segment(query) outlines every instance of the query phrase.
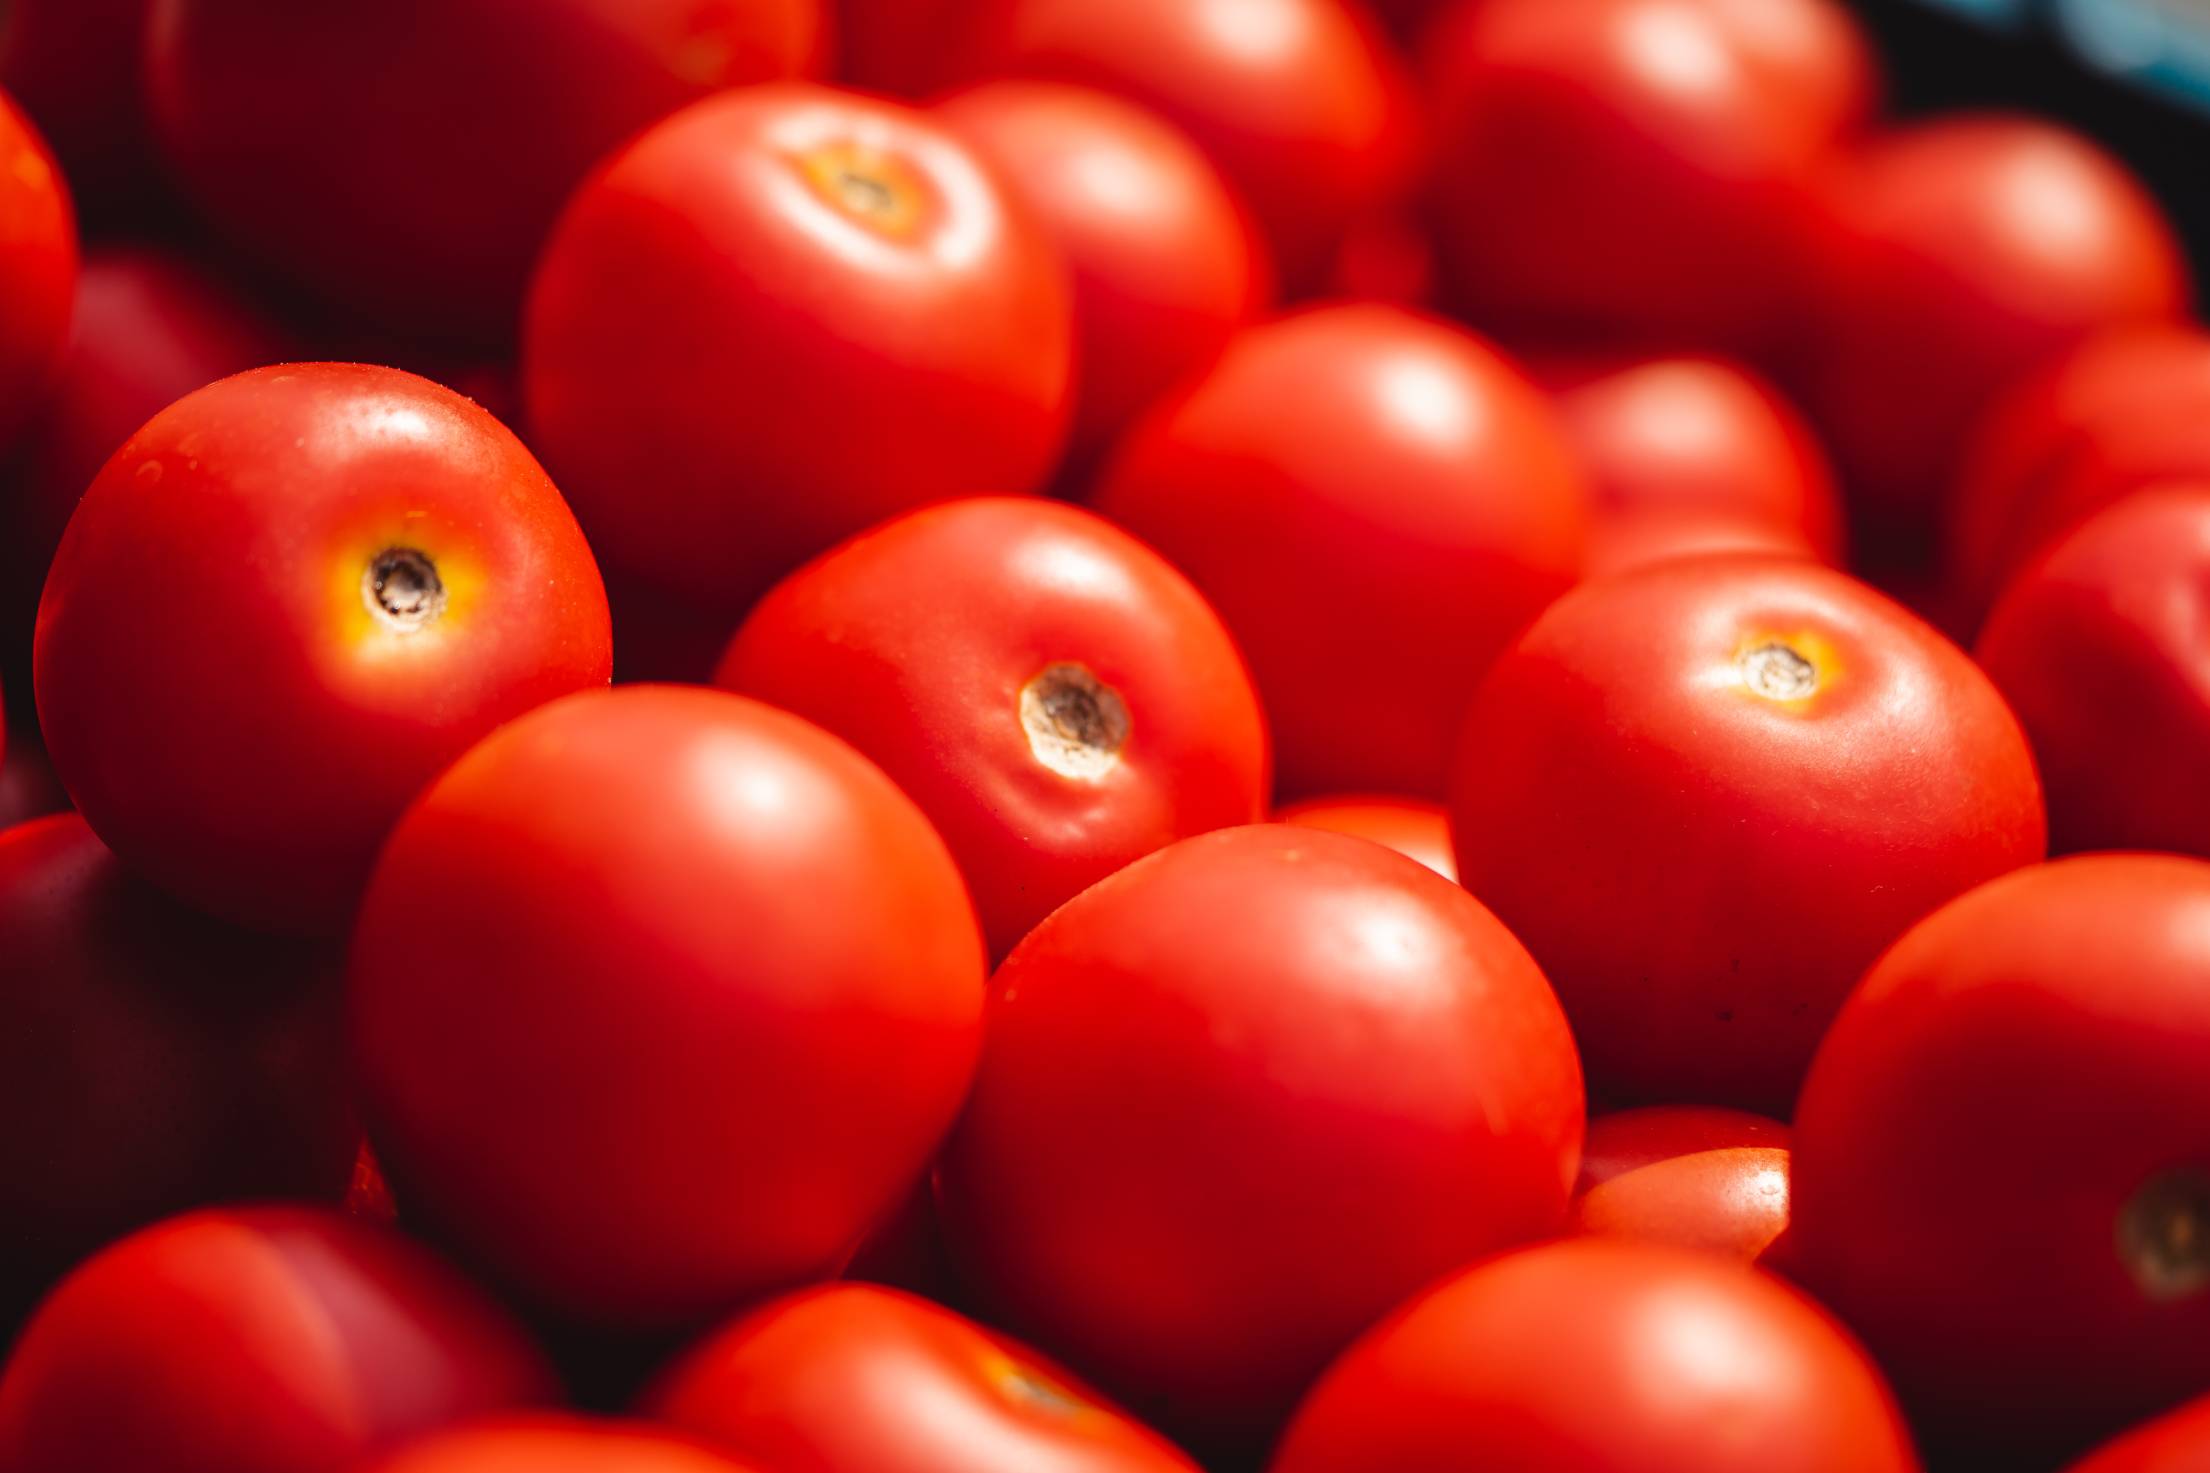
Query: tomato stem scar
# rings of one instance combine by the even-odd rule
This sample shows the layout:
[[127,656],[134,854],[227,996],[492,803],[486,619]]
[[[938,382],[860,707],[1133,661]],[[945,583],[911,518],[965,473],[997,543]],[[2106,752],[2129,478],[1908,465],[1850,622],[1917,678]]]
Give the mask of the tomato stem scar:
[[2117,1224],[2118,1255],[2141,1290],[2153,1300],[2168,1301],[2186,1297],[2210,1288],[2210,1174],[2201,1169],[2182,1167],[2152,1177],[2121,1209]]
[[1119,694],[1079,663],[1059,662],[1046,667],[1023,686],[1019,698],[1019,716],[1034,754],[1046,767],[1065,776],[1092,780],[1100,778],[1117,763],[1132,728],[1127,708]]
[[417,631],[437,621],[446,605],[446,589],[431,558],[412,548],[389,548],[377,554],[364,569],[361,586],[363,601],[373,616],[391,628],[405,632]]
[[1802,700],[1814,694],[1819,686],[1818,670],[1813,663],[1787,644],[1769,640],[1742,653],[1737,662],[1747,685],[1753,692],[1772,700]]

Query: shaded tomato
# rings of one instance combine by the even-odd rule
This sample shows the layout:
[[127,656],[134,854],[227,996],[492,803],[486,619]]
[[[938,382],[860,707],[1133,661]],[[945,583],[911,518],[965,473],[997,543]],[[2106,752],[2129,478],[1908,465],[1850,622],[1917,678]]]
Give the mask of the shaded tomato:
[[1739,1111],[1697,1106],[1654,1106],[1601,1115],[1590,1120],[1571,1212],[1571,1226],[1577,1233],[1664,1243],[1749,1262],[1759,1261],[1788,1228],[1790,1129],[1780,1121]]
[[13,0],[0,24],[0,83],[35,121],[66,169],[78,205],[88,214],[135,213],[155,186],[140,80],[143,37],[154,0]]
[[1731,556],[1665,563],[1585,585],[1554,604],[1489,674],[1467,715],[1451,814],[1461,878],[1530,947],[1567,1007],[1597,1094],[1628,1104],[1702,1100],[1785,1114],[1826,1023],[1865,967],[1913,921],[1974,884],[2043,857],[2045,833],[2039,786],[2024,736],[1992,686],[1961,652],[1901,608],[1842,574],[1810,564]]
[[1434,304],[1436,266],[1432,240],[1409,208],[1391,208],[1353,225],[1337,248],[1319,296],[1383,302],[1423,309]]
[[1578,576],[1585,532],[1584,490],[1570,449],[1543,394],[1485,343],[1443,323],[1378,304],[1309,309],[1243,332],[1211,371],[1141,421],[1099,478],[1092,503],[1183,568],[1217,609],[1249,659],[1274,731],[1282,790],[1291,795],[1367,789],[1439,795],[1460,713],[1484,669],[1521,627]]
[[2066,1473],[2193,1473],[2210,1463],[2210,1397],[2204,1397],[2127,1433],[2070,1467]]
[[738,1461],[687,1436],[642,1424],[556,1416],[485,1420],[427,1438],[383,1460],[364,1465],[360,1473],[790,1473]]
[[1750,554],[1815,562],[1823,560],[1800,531],[1727,513],[1678,513],[1656,512],[1601,519],[1591,528],[1584,568],[1588,578],[1601,578],[1671,561],[1727,554]]
[[982,49],[1006,0],[836,0],[835,60],[837,77],[851,86],[910,98],[928,97],[959,79],[977,76],[983,69]]
[[42,138],[10,97],[0,92],[0,223],[0,351],[0,441],[13,440],[30,420],[40,393],[63,349],[79,265],[74,212],[68,189]]
[[52,770],[33,721],[23,723],[16,731],[5,734],[5,762],[0,764],[0,831],[34,818],[70,811],[70,801]]
[[1333,831],[1368,839],[1414,859],[1445,878],[1456,880],[1456,866],[1449,835],[1447,814],[1438,803],[1376,794],[1315,798],[1281,808],[1274,814],[1274,822]]

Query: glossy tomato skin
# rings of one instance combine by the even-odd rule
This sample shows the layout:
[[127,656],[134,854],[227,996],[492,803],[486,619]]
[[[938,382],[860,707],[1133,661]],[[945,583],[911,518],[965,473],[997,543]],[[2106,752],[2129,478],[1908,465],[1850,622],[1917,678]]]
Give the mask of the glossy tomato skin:
[[2192,1473],[2210,1461],[2210,1397],[2205,1397],[2130,1431],[2067,1469],[2067,1473]]
[[1091,88],[1007,79],[964,90],[936,104],[934,114],[975,149],[1049,231],[1072,271],[1077,346],[1072,457],[1077,465],[1091,464],[1141,411],[1216,358],[1229,339],[1271,296],[1271,265],[1246,211],[1202,152],[1174,127],[1142,108]]
[[1315,798],[1287,806],[1275,812],[1274,822],[1333,831],[1368,839],[1416,860],[1447,879],[1456,880],[1456,865],[1449,834],[1447,813],[1438,803],[1383,795],[1352,795]]
[[1091,503],[1184,569],[1221,614],[1250,661],[1274,731],[1281,789],[1289,796],[1364,789],[1439,796],[1458,719],[1481,673],[1524,624],[1578,576],[1587,524],[1580,470],[1544,396],[1510,363],[1479,340],[1445,324],[1382,305],[1340,305],[1305,310],[1245,331],[1209,373],[1145,417],[1101,475]]
[[827,1274],[921,1173],[972,1075],[982,1001],[983,951],[953,860],[919,811],[858,753],[799,718],[723,692],[642,685],[561,700],[494,733],[434,783],[394,832],[362,911],[350,970],[353,1035],[373,1139],[423,1215],[533,1298],[581,1320],[639,1328],[691,1323],[767,1291]]
[[1671,562],[1584,585],[1551,607],[1488,676],[1467,715],[1451,816],[1462,880],[1529,946],[1565,1002],[1597,1093],[1622,1103],[1716,1102],[1785,1115],[1824,1026],[1867,964],[1921,915],[1983,880],[2043,857],[2046,836],[2040,789],[2025,739],[1996,691],[1961,652],[1900,608],[1842,574],[1806,563],[1733,556]]
[[2210,1198],[2210,1080],[2200,1066],[2210,1035],[2210,864],[2171,856],[2107,855],[2059,860],[1990,882],[1926,918],[1879,961],[1839,1015],[1811,1073],[1796,1116],[1793,1271],[1868,1339],[1929,1437],[2014,1466],[2044,1466],[2210,1385],[2210,1252],[2200,1229]]
[[552,1398],[556,1388],[540,1355],[502,1311],[424,1250],[388,1231],[319,1208],[271,1207],[211,1210],[169,1220],[114,1245],[73,1272],[32,1320],[0,1379],[0,1468],[10,1473],[108,1473],[139,1467],[173,1473],[318,1473],[354,1467],[380,1451],[460,1418]]
[[998,970],[978,1085],[938,1170],[948,1239],[968,1276],[1017,1326],[1208,1454],[1263,1448],[1304,1386],[1348,1340],[1422,1282],[1485,1251],[1557,1231],[1577,1157],[1584,1109],[1578,1067],[1557,1003],[1523,948],[1474,900],[1421,865],[1364,840],[1287,826],[1258,826],[1187,839],[1096,885],[1043,922]]
[[818,66],[826,34],[821,0],[341,0],[272,10],[257,0],[154,0],[146,42],[146,94],[160,145],[197,205],[253,255],[345,309],[426,333],[496,344],[511,340],[529,270],[564,200],[600,157],[638,131],[715,90],[806,74]]
[[1032,1349],[921,1298],[869,1285],[838,1284],[807,1290],[759,1308],[711,1335],[662,1378],[645,1403],[652,1416],[772,1468],[798,1473],[1197,1473],[1196,1465],[1166,1441],[1128,1418]]
[[1047,232],[1011,200],[970,150],[930,117],[888,101],[798,84],[732,91],[683,111],[624,148],[574,197],[541,262],[533,290],[523,362],[524,390],[537,439],[607,561],[732,622],[769,583],[835,542],[903,510],[959,495],[1028,492],[1048,477],[1062,446],[1069,409],[1074,318],[1065,268]]
[[1265,809],[1270,780],[1266,726],[1242,658],[1220,621],[1189,582],[1148,548],[1088,511],[1042,500],[983,498],[930,507],[862,534],[783,581],[745,620],[720,665],[715,683],[806,717],[873,759],[926,813],[961,866],[994,955],[1002,956],[1052,909],[1135,859],[1191,834],[1258,821]]
[[66,184],[40,134],[9,96],[0,92],[0,221],[7,222],[0,234],[0,443],[16,438],[30,418],[40,391],[63,350],[79,263],[74,210]]
[[1810,1300],[1755,1270],[1675,1248],[1594,1238],[1521,1250],[1466,1269],[1416,1298],[1347,1351],[1305,1401],[1269,1469],[1274,1473],[1479,1473],[1506,1468],[1527,1473],[1914,1473],[1919,1466],[1902,1420],[1878,1370],[1846,1332]]
[[591,553],[559,493],[517,439],[470,401],[398,370],[321,363],[252,370],[187,395],[136,432],[99,474],[72,519],[44,589],[33,670],[42,725],[57,771],[93,829],[131,865],[198,906],[257,928],[333,933],[346,925],[379,843],[415,792],[486,730],[546,700],[609,678],[608,615]]
[[1713,1107],[1657,1106],[1616,1112],[1591,1118],[1571,1211],[1571,1228],[1577,1233],[1664,1243],[1750,1263],[1759,1261],[1788,1228],[1790,1127],[1769,1117]]
[[386,1458],[363,1466],[362,1473],[789,1473],[782,1469],[767,1469],[732,1458],[688,1436],[643,1424],[546,1415],[483,1420],[423,1439]]

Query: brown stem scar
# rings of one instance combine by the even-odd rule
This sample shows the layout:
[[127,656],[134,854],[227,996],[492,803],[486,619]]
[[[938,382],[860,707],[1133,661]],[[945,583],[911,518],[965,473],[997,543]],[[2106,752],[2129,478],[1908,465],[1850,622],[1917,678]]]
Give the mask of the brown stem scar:
[[2124,1204],[2117,1221],[2117,1247],[2120,1259],[2144,1294],[2160,1303],[2185,1298],[2210,1288],[2210,1171],[2183,1166],[2153,1177]]
[[377,554],[364,569],[361,585],[363,602],[372,616],[387,627],[403,632],[415,632],[436,622],[444,611],[448,595],[434,563],[428,556],[412,548],[389,548]]
[[1131,732],[1130,716],[1122,697],[1081,663],[1059,662],[1047,666],[1021,688],[1018,705],[1019,717],[1034,755],[1046,767],[1069,778],[1099,780],[1117,764]]
[[1779,641],[1769,641],[1742,652],[1737,661],[1746,685],[1756,694],[1777,701],[1800,700],[1813,695],[1819,689],[1819,675],[1815,665],[1792,647]]

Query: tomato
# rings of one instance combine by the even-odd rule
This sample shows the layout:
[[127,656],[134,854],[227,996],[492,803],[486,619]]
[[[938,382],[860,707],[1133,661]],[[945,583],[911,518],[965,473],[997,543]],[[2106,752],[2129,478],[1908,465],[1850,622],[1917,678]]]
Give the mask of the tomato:
[[6,736],[4,764],[0,764],[0,832],[32,818],[68,811],[71,803],[53,772],[33,723],[30,728]]
[[1043,1345],[1209,1451],[1261,1447],[1302,1389],[1344,1344],[1415,1287],[1484,1251],[1558,1231],[1577,1159],[1584,1107],[1573,1045],[1553,996],[1524,950],[1477,902],[1421,865],[1369,842],[1308,829],[1263,825],[1196,837],[1140,861],[1069,902],[1031,933],[997,972],[977,1088],[938,1168],[947,1237],[969,1278]]
[[1136,1424],[1028,1347],[917,1297],[865,1285],[841,1284],[806,1291],[759,1308],[708,1337],[663,1378],[647,1402],[653,1416],[770,1467],[821,1473],[1199,1473],[1194,1464],[1160,1437]]
[[1584,570],[1589,578],[1604,577],[1670,561],[1724,554],[1750,554],[1815,562],[1823,560],[1800,531],[1721,512],[1653,512],[1599,520],[1591,530]]
[[2210,863],[2136,854],[2059,860],[1988,883],[1925,919],[1878,962],[1837,1018],[1807,1083],[1796,1118],[1793,1271],[1867,1338],[1929,1434],[1995,1466],[2041,1466],[2210,1385],[2210,1075],[2201,1066],[2210,1046]]
[[571,494],[598,551],[611,563],[726,619],[723,633],[768,584],[834,542],[901,511],[952,496],[1034,490],[1054,468],[1067,424],[1074,329],[1065,269],[1046,230],[1010,203],[974,155],[937,121],[893,103],[806,85],[734,90],[676,115],[621,151],[573,200],[542,261],[533,291],[523,363],[524,391],[539,444]]
[[2053,845],[2058,852],[2104,849],[2172,850],[2210,857],[2210,782],[2205,781],[2204,759],[2210,748],[2210,514],[2210,485],[2137,492],[2077,528],[2011,583],[1982,632],[1977,657],[2009,700],[2029,735],[2046,784]]
[[1338,832],[1368,839],[1416,860],[1447,879],[1455,880],[1457,872],[1448,829],[1447,815],[1440,805],[1421,800],[1378,795],[1314,798],[1279,809],[1274,816],[1275,822]]
[[1269,1473],[1490,1473],[1855,1473],[1915,1473],[1919,1463],[1880,1373],[1846,1334],[1811,1301],[1757,1271],[1675,1248],[1594,1238],[1523,1250],[1468,1269],[1423,1294],[1345,1353],[1305,1401]]
[[414,1207],[535,1299],[592,1322],[644,1326],[692,1321],[774,1288],[827,1274],[917,1178],[959,1105],[974,1067],[982,1002],[983,949],[953,860],[917,808],[850,747],[796,717],[726,693],[674,687],[631,687],[557,701],[488,737],[427,790],[394,832],[363,906],[352,957],[353,1033],[373,1137]]
[[737,1461],[687,1437],[639,1424],[545,1416],[482,1422],[427,1438],[390,1457],[366,1466],[361,1473],[784,1473]]
[[2066,1473],[2196,1473],[2210,1458],[2210,1397],[2201,1398],[2126,1434],[2069,1468]]
[[1271,295],[1270,263],[1242,206],[1201,152],[1175,129],[1144,110],[1103,93],[1053,83],[998,81],[966,90],[936,105],[936,117],[971,145],[1050,231],[1072,270],[1077,345],[1072,453],[1077,464],[1091,464],[1143,409],[1214,360],[1235,332]]
[[1821,1033],[1861,971],[1914,920],[1972,885],[2042,857],[2045,835],[2039,786],[2025,739],[1995,690],[1962,653],[1902,609],[1842,574],[1810,564],[1734,556],[1672,562],[1584,585],[1555,604],[1497,664],[1468,711],[1451,814],[1461,878],[1530,947],[1566,1005],[1598,1095],[1623,1103],[1697,1101],[1786,1113]]
[[0,223],[0,351],[0,441],[14,438],[30,418],[41,389],[63,349],[79,262],[73,208],[67,187],[39,133],[5,93],[0,93]]
[[1266,728],[1249,676],[1229,635],[1194,587],[1148,548],[1087,511],[1041,500],[968,499],[909,514],[848,542],[781,583],[744,622],[718,670],[715,683],[804,716],[871,757],[922,808],[960,864],[994,955],[1003,955],[1052,909],[1139,857],[1194,833],[1257,821],[1265,811],[1269,778]]
[[0,27],[0,82],[39,126],[59,156],[80,204],[93,214],[139,205],[153,188],[150,150],[140,84],[141,41],[154,0],[13,0]]
[[1245,331],[1211,372],[1147,416],[1104,470],[1093,503],[1182,568],[1214,604],[1248,656],[1274,729],[1282,788],[1293,795],[1364,789],[1439,796],[1452,735],[1478,677],[1518,630],[1578,576],[1585,532],[1584,490],[1572,454],[1542,393],[1486,344],[1442,323],[1376,304],[1314,308]]
[[1447,297],[1480,325],[1513,336],[1771,350],[1798,307],[1820,167],[1862,109],[1867,49],[1846,13],[1828,0],[1575,0],[1474,0],[1445,15],[1424,45],[1435,137],[1429,194]]
[[270,1207],[208,1211],[169,1220],[113,1245],[74,1272],[34,1317],[0,1378],[0,1468],[9,1473],[115,1473],[128,1468],[165,1473],[317,1473],[352,1466],[381,1450],[461,1417],[551,1397],[555,1387],[538,1353],[498,1309],[424,1250],[390,1232],[318,1208]]
[[1007,0],[836,0],[835,75],[853,87],[919,99],[940,91],[958,78],[976,76],[985,68],[982,47]]
[[129,863],[177,894],[228,918],[269,929],[334,932],[346,925],[382,837],[418,789],[486,730],[547,699],[609,678],[608,616],[590,551],[554,486],[514,436],[466,399],[397,370],[324,364],[253,370],[187,395],[133,435],[95,480],[69,525],[44,591],[34,654],[39,715],[56,769],[92,828]]
[[1790,1128],[1778,1121],[1738,1111],[1692,1106],[1656,1106],[1599,1116],[1590,1121],[1570,1222],[1578,1233],[1639,1239],[1695,1249],[1748,1262],[1758,1261],[1788,1228]]
[[538,0],[519,11],[510,0],[336,0],[272,9],[261,0],[154,0],[146,46],[146,92],[159,143],[193,200],[255,257],[350,311],[426,333],[496,343],[511,338],[529,270],[564,200],[602,155],[636,132],[717,89],[803,74],[817,67],[826,33],[821,0]]
[[1432,241],[1408,208],[1394,208],[1371,216],[1352,226],[1335,252],[1321,296],[1394,303],[1401,306],[1424,309],[1434,303],[1436,266]]

